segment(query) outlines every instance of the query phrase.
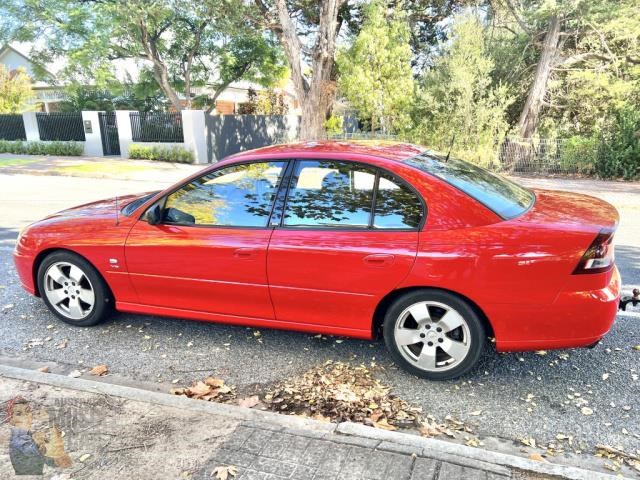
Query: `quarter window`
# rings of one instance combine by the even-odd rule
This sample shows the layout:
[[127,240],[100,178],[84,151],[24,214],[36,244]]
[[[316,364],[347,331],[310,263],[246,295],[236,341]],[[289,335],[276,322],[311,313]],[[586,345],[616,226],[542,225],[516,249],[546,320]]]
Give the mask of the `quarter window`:
[[247,227],[266,227],[271,211],[274,198],[280,183],[286,162],[263,162],[229,166],[200,177],[168,196],[165,206],[164,221],[172,224]]
[[414,192],[385,173],[380,173],[375,205],[375,213],[373,227],[377,229],[414,229],[418,227],[422,219],[423,209],[421,201]]

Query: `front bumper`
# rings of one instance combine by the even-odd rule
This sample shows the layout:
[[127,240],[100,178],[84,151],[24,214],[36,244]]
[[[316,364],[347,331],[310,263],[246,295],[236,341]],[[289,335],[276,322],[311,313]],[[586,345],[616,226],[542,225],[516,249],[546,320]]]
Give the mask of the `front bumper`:
[[34,280],[33,268],[34,260],[33,255],[20,251],[19,246],[13,251],[13,258],[19,278],[23,288],[32,295],[37,295],[37,289]]

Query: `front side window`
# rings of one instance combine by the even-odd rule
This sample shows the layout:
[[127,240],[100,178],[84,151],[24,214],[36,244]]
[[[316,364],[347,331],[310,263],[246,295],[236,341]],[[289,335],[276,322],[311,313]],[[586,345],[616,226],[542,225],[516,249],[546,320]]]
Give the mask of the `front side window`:
[[374,169],[358,164],[335,161],[306,161],[298,161],[293,173],[287,198],[283,222],[284,226],[309,227],[345,227],[368,228],[370,222],[376,173]]
[[274,198],[280,183],[286,162],[276,161],[235,165],[220,169],[203,176],[189,183],[167,197],[164,214],[164,222],[173,224],[215,226],[254,227],[266,227],[271,211]]

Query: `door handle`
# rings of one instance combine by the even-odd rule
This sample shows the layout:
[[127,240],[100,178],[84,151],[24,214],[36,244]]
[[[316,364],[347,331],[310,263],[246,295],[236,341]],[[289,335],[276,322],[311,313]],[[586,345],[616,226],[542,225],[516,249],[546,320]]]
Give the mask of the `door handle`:
[[363,260],[365,264],[376,267],[383,267],[392,265],[395,259],[394,255],[388,254],[373,254],[365,256]]
[[253,248],[239,248],[234,251],[234,257],[240,259],[250,259],[254,258],[257,254],[257,249]]

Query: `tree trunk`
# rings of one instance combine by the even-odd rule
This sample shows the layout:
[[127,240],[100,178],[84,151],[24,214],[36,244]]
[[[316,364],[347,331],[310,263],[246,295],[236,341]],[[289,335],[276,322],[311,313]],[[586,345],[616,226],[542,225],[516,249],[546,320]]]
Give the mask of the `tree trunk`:
[[334,60],[335,48],[338,24],[337,18],[339,8],[343,0],[323,0],[320,11],[317,38],[313,46],[311,56],[311,75],[308,80],[302,73],[303,69],[301,54],[301,41],[289,13],[286,0],[276,0],[275,4],[277,12],[278,28],[274,29],[280,40],[286,53],[291,70],[291,77],[296,89],[296,93],[302,107],[302,117],[299,136],[301,140],[317,139],[324,136],[324,120],[332,102],[335,91],[335,83],[331,77]]
[[158,84],[169,100],[177,112],[182,111],[182,105],[178,96],[175,91],[171,86],[169,82],[168,73],[166,66],[158,64],[154,62],[153,73],[154,73],[154,77],[158,83]]
[[556,13],[549,19],[549,27],[544,39],[541,55],[537,67],[535,77],[519,119],[519,133],[522,138],[530,138],[535,132],[538,124],[540,112],[546,95],[548,82],[556,59],[560,35],[561,21]]

